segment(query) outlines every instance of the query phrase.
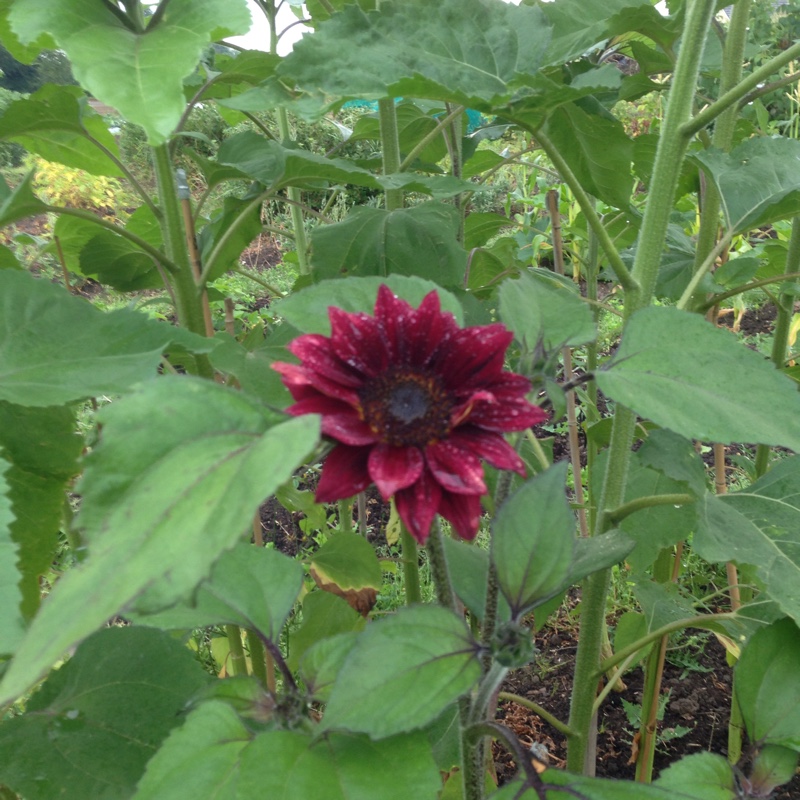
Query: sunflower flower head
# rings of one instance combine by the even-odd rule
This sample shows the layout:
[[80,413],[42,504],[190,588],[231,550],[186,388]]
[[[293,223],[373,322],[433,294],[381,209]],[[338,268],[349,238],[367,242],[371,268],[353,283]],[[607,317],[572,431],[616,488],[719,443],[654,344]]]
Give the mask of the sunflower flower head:
[[480,522],[480,497],[487,493],[482,463],[524,474],[524,463],[504,438],[505,433],[525,429],[546,419],[545,411],[525,400],[531,385],[525,377],[503,369],[504,357],[513,335],[501,324],[460,328],[452,314],[442,311],[436,291],[429,293],[416,310],[383,284],[379,289],[373,314],[351,313],[330,306],[331,335],[303,334],[288,346],[301,364],[274,363],[295,402],[288,410],[293,416],[315,413],[322,416],[322,432],[336,443],[325,461],[316,494],[317,502],[330,502],[353,496],[374,483],[385,500],[394,497],[399,517],[417,541],[424,545],[436,513],[448,520],[461,538],[474,539]]

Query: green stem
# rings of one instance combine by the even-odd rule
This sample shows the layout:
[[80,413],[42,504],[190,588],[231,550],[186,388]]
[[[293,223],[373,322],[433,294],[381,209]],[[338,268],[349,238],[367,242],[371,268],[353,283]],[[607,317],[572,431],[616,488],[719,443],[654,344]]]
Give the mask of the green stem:
[[228,624],[225,628],[229,646],[230,659],[228,672],[232,676],[248,675],[247,664],[241,637],[241,630],[238,625]]
[[745,78],[736,86],[725,93],[716,101],[697,114],[692,119],[681,126],[678,134],[684,137],[691,137],[707,126],[729,107],[745,97],[750,91],[755,89],[783,66],[794,60],[800,58],[800,43],[796,43],[777,56],[771,59]]
[[449,113],[439,120],[435,128],[434,128],[419,141],[402,161],[399,166],[399,171],[405,171],[408,167],[412,165],[418,156],[429,144],[446,130],[450,123],[464,112],[465,106],[457,106]]
[[353,498],[343,499],[338,501],[339,530],[343,532],[353,533],[353,521],[352,517],[353,507]]
[[701,306],[700,311],[705,312],[710,308],[723,302],[728,299],[737,295],[775,283],[780,283],[789,280],[797,280],[800,276],[800,271],[790,272],[745,284],[729,291],[714,296],[708,300]]
[[439,604],[456,611],[457,604],[450,577],[444,546],[444,538],[438,516],[433,522],[427,543],[427,549],[431,572]]
[[622,287],[628,291],[637,288],[636,282],[623,262],[619,253],[596,211],[593,200],[584,190],[573,172],[552,141],[542,131],[536,130],[534,134],[537,140],[554,165],[564,182],[568,185],[585,216],[590,228],[596,235],[600,246],[606,255],[610,265]]
[[264,688],[268,688],[268,680],[265,656],[265,650],[260,638],[255,632],[248,630],[246,634],[250,658],[252,672]]
[[420,585],[419,562],[416,541],[401,522],[401,533],[400,537],[405,590],[407,606],[422,602]]
[[[177,271],[171,276],[172,288],[174,293],[178,320],[181,326],[201,336],[206,336],[206,327],[201,298],[202,294],[195,281],[187,248],[174,171],[167,144],[153,148],[154,164],[159,196],[159,201],[163,216],[161,222],[165,250],[170,261],[175,264]],[[206,355],[196,355],[195,360],[197,374],[213,380],[214,371]]]
[[[688,8],[685,27],[655,159],[650,193],[643,220],[633,269],[628,281],[625,299],[625,318],[651,304],[681,166],[688,143],[688,134],[682,132],[691,112],[704,44],[714,7],[714,0],[696,0]],[[578,648],[576,658],[569,725],[577,734],[568,744],[567,770],[594,774],[594,760],[591,745],[596,724],[593,712],[598,676],[609,669],[598,670],[610,570],[603,570],[588,577],[584,583]],[[619,507],[623,502],[625,486],[636,419],[632,410],[618,406],[614,416],[606,473],[595,530],[597,535],[609,527],[603,509]],[[602,235],[597,231],[601,246],[605,248]]]
[[564,723],[538,704],[524,697],[512,693],[500,691],[497,699],[513,702],[526,708],[532,711],[538,716],[568,738],[573,736],[574,732],[568,725]]
[[[796,274],[800,269],[800,217],[795,217],[792,223],[792,228],[787,253],[783,279],[787,279],[791,274],[796,273],[790,285],[783,290],[777,300],[777,317],[773,337],[771,359],[778,369],[784,366],[789,344],[789,337],[792,320],[794,313],[794,303],[800,289]],[[764,475],[769,465],[771,448],[765,445],[757,445],[755,466],[757,476]]]
[[627,659],[631,655],[636,653],[648,645],[666,635],[688,628],[710,629],[710,625],[723,621],[736,619],[736,614],[732,612],[705,614],[686,618],[669,623],[649,633],[645,636],[622,649],[617,651],[614,655],[602,661],[599,667],[595,669],[594,676],[596,678]]
[[684,493],[671,494],[647,496],[638,498],[623,504],[615,509],[606,512],[606,518],[610,525],[616,525],[628,516],[641,510],[663,505],[672,505],[676,506],[685,505],[695,502],[697,498],[693,495]]
[[[378,109],[382,149],[383,173],[389,175],[401,172],[401,159],[395,103],[393,98],[384,98],[378,101]],[[388,212],[401,209],[404,203],[404,195],[401,189],[392,189],[385,192],[385,205]]]

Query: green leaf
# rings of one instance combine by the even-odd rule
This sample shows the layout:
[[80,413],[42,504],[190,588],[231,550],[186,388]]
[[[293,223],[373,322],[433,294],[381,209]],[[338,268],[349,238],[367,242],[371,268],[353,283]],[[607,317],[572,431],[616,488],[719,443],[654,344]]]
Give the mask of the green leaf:
[[198,800],[217,798],[236,797],[239,762],[243,751],[252,739],[250,734],[231,706],[221,700],[213,700],[204,703],[190,713],[181,727],[173,731],[148,764],[132,800],[185,800],[189,796]]
[[470,213],[465,220],[465,239],[464,246],[468,250],[484,245],[504,228],[513,225],[513,222],[503,215],[495,213],[479,213]]
[[302,606],[302,622],[299,627],[289,631],[289,654],[287,662],[291,669],[296,670],[305,654],[313,646],[322,641],[334,636],[362,630],[367,621],[341,598],[327,592],[319,591],[312,591],[304,598]]
[[382,574],[379,561],[374,549],[363,536],[350,532],[340,531],[333,534],[312,556],[309,563],[310,573],[320,588],[342,597],[356,610],[366,617],[375,604],[377,593],[382,584]]
[[566,285],[549,271],[539,269],[522,273],[517,280],[505,280],[499,289],[500,318],[514,332],[515,336],[531,350],[541,343],[549,352],[564,346],[574,346],[593,341],[598,334],[590,307],[580,299],[576,289]]
[[[484,616],[489,566],[489,554],[486,549],[467,542],[445,536],[444,541],[447,562],[454,591],[464,604],[475,617],[482,620]],[[511,618],[511,611],[504,597],[500,596],[498,603],[498,619],[505,622]]]
[[[354,4],[345,6],[341,13],[322,23],[315,34],[300,41],[278,69],[278,74],[305,88],[323,91],[331,95],[369,98],[382,97],[419,97],[453,101],[475,108],[510,97],[516,76],[536,72],[549,38],[549,28],[539,8],[484,3],[479,0],[443,0],[434,4],[423,0],[406,0],[402,2],[382,2],[378,10],[366,13]],[[349,42],[352,46],[342,47],[342,42]]]
[[[210,382],[186,378],[164,379],[144,385],[140,392],[111,405],[103,418],[103,441],[88,462],[83,490],[83,507],[78,522],[85,523],[90,556],[62,577],[37,615],[0,686],[1,703],[17,697],[64,652],[147,591],[147,610],[172,605],[197,585],[223,551],[232,547],[248,526],[260,502],[288,478],[318,440],[318,420],[310,416],[271,426],[273,420],[246,396]],[[160,427],[164,432],[163,443],[155,435]]]
[[373,313],[378,289],[381,284],[386,284],[400,297],[416,308],[430,291],[435,291],[439,294],[442,310],[452,313],[459,325],[463,325],[463,310],[455,296],[431,281],[414,277],[391,274],[383,278],[379,277],[350,278],[346,281],[329,280],[307,287],[275,304],[275,311],[302,333],[318,333],[329,336],[331,331],[327,310],[332,305],[349,312]]
[[[213,367],[217,370],[235,376],[242,390],[260,399],[264,403],[277,408],[284,408],[292,402],[290,394],[281,381],[280,376],[271,366],[274,361],[286,360],[285,344],[277,342],[278,337],[271,332],[267,339],[256,342],[250,350],[222,331],[215,338],[219,345],[212,351],[210,358]],[[280,336],[281,328],[277,328]]]
[[341,729],[369,734],[372,738],[379,739],[423,727],[437,717],[452,702],[470,690],[480,676],[481,669],[476,646],[463,620],[448,609],[437,606],[414,606],[401,609],[389,618],[374,622],[362,633],[341,670],[332,692],[322,724],[324,730]]
[[800,494],[800,457],[792,457],[779,462],[746,490],[721,496],[708,495],[698,505],[698,527],[693,540],[694,550],[704,559],[713,563],[729,561],[754,566],[756,575],[765,585],[769,597],[776,601],[784,613],[800,622]]
[[145,613],[129,615],[140,623],[167,629],[188,629],[213,626],[224,623],[235,624],[258,632],[271,641],[277,643],[284,623],[292,609],[302,587],[303,570],[300,564],[277,551],[260,548],[240,542],[235,548],[222,554],[212,569],[210,577],[199,586],[190,602],[181,602],[165,611],[149,614]]
[[0,270],[10,269],[19,270],[23,269],[16,256],[11,249],[4,245],[0,244]]
[[457,243],[458,215],[454,207],[431,201],[413,207],[390,211],[366,207],[357,207],[342,222],[315,228],[312,234],[312,266],[317,276],[325,278],[372,275],[387,276],[393,274],[416,276],[434,281],[443,286],[462,286],[468,253]]
[[670,479],[685,484],[688,490],[699,497],[705,494],[707,489],[705,467],[701,458],[690,441],[668,430],[658,429],[650,432],[638,452],[640,461],[642,465],[659,471]]
[[512,610],[512,616],[516,618],[555,594],[569,575],[574,550],[575,520],[563,495],[568,462],[563,461],[528,481],[503,504],[494,519],[492,555],[497,571],[500,588]]
[[145,767],[171,729],[177,727],[188,700],[212,680],[185,646],[170,636],[152,628],[113,627],[99,631],[83,643],[65,665],[53,673],[27,704],[25,715],[0,722],[0,781],[31,800],[47,800],[56,796],[71,800],[84,800],[90,797],[129,797]]
[[422,734],[399,736],[381,741],[372,741],[365,736],[330,734],[317,742],[302,734],[286,731],[273,731],[259,735],[242,755],[240,780],[237,787],[240,797],[279,797],[285,800],[370,800],[407,800],[411,798],[434,798],[441,785],[441,777],[431,755],[427,738]]
[[18,586],[20,574],[16,566],[18,557],[18,547],[12,537],[11,526],[14,520],[8,483],[5,476],[10,467],[7,461],[0,455],[0,643],[0,655],[13,653],[24,635],[24,621],[20,608],[22,600],[22,594]]
[[699,798],[697,800],[733,800],[739,796],[736,787],[736,781],[731,764],[723,757],[715,753],[703,752],[685,756],[665,769],[653,784],[658,787],[680,793],[677,797]]
[[545,128],[547,135],[557,142],[559,151],[586,191],[614,207],[623,209],[628,208],[633,188],[631,165],[633,157],[633,142],[626,134],[621,123],[602,109],[596,101],[584,101],[562,105],[549,116]]
[[[695,793],[691,788],[687,791],[667,789],[652,784],[648,785],[636,782],[597,778],[577,775],[550,768],[543,776],[551,787],[547,791],[547,800],[573,800],[577,796],[585,800],[712,800],[707,795]],[[531,788],[522,793],[521,782],[514,781],[491,795],[489,800],[537,800],[538,795]],[[736,800],[735,794],[713,796],[713,800]],[[557,790],[558,786],[570,789],[570,792]]]
[[610,398],[629,407],[642,416],[687,438],[723,443],[742,442],[778,445],[800,451],[800,427],[796,424],[800,410],[800,397],[793,382],[778,371],[760,355],[739,344],[729,332],[714,327],[699,315],[666,307],[651,307],[635,312],[627,325],[619,348],[606,368],[596,374],[599,389]]
[[559,593],[569,587],[577,583],[585,577],[597,571],[608,568],[626,558],[635,545],[630,538],[619,530],[612,530],[603,534],[594,536],[588,538],[580,537],[576,540],[575,549],[568,580],[558,589]]
[[79,87],[51,85],[47,84],[27,98],[9,104],[0,120],[0,138],[18,142],[31,152],[36,153],[48,161],[56,162],[97,175],[120,177],[124,174],[114,160],[90,139],[93,139],[118,159],[119,151],[115,140],[100,116],[93,112],[86,102],[83,91]]
[[[20,612],[25,619],[32,618],[40,604],[42,576],[50,570],[57,550],[64,511],[66,489],[78,471],[78,461],[83,445],[83,439],[75,433],[75,416],[73,410],[64,407],[28,408],[0,401],[0,452],[10,466],[5,476],[14,519],[10,524],[11,542],[16,554],[10,565],[17,575],[15,588],[22,593],[22,602],[6,611],[14,619]],[[13,640],[0,637],[0,646],[4,652],[10,652]]]
[[220,212],[199,232],[198,241],[201,257],[201,262],[204,268],[210,265],[213,253],[213,265],[209,274],[209,280],[214,280],[233,267],[237,266],[242,252],[261,232],[261,224],[260,215],[261,203],[249,195],[242,199],[234,197],[225,197]]
[[609,25],[616,14],[622,16],[643,5],[651,6],[649,0],[579,0],[559,0],[558,4],[548,4],[541,6],[552,27],[552,38],[546,52],[544,63],[548,65],[561,64],[579,57],[609,37]]
[[318,701],[325,702],[329,699],[330,691],[343,664],[356,642],[358,634],[354,631],[350,631],[325,638],[318,641],[307,650],[300,661],[299,673],[309,693]]
[[709,178],[714,182],[721,196],[723,210],[729,227],[735,232],[745,232],[777,220],[792,217],[800,212],[800,141],[782,137],[772,138],[763,136],[748,139],[729,153],[711,149],[695,154],[694,158]]
[[756,632],[749,640],[736,666],[735,688],[749,740],[760,747],[764,744],[781,745],[800,753],[800,676],[796,667],[800,661],[800,629],[791,619],[784,619]]
[[374,548],[359,534],[341,531],[332,535],[313,555],[310,560],[310,566],[323,580],[333,582],[343,589],[380,588],[382,579],[381,568]]
[[9,19],[13,30],[23,43],[29,43],[44,33],[49,33],[69,58],[75,76],[82,86],[103,102],[117,109],[127,120],[143,127],[151,145],[163,144],[174,130],[185,107],[182,82],[195,68],[204,50],[210,42],[228,35],[246,33],[250,26],[250,17],[244,0],[172,0],[166,13],[142,32],[125,23],[105,4],[88,0],[18,0],[11,8]]
[[97,226],[92,226],[94,233],[81,249],[79,259],[79,270],[82,274],[93,278],[122,292],[130,292],[148,289],[163,289],[164,281],[156,268],[152,257],[129,240],[108,230],[97,231]]
[[30,216],[40,215],[48,212],[48,206],[44,203],[33,193],[32,184],[35,172],[30,172],[25,177],[13,190],[9,188],[4,178],[0,175],[0,228]]
[[26,272],[3,270],[0,275],[0,399],[23,405],[38,406],[59,405],[92,396],[122,393],[138,382],[154,377],[163,353],[171,343],[179,343],[193,352],[209,352],[214,342],[168,324],[148,319],[139,313],[127,308],[108,313],[98,310],[80,298],[72,296],[61,287],[35,278]]

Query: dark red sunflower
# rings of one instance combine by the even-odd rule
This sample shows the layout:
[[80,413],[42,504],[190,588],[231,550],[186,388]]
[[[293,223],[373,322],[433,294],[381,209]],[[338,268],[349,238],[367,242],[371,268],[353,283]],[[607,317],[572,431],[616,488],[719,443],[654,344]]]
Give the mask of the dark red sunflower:
[[302,364],[275,363],[295,401],[288,411],[293,415],[322,414],[322,432],[338,443],[325,460],[316,495],[317,502],[330,502],[355,495],[374,482],[385,500],[394,496],[399,516],[419,543],[425,543],[436,512],[448,520],[463,539],[475,538],[480,518],[480,497],[487,492],[481,459],[500,469],[509,469],[524,475],[524,463],[503,437],[503,433],[522,430],[547,418],[544,411],[524,399],[531,386],[525,377],[503,370],[504,356],[513,336],[502,324],[459,328],[452,314],[441,311],[438,293],[430,292],[416,310],[382,284],[378,292],[373,316],[329,307],[332,335],[303,334],[288,346]]

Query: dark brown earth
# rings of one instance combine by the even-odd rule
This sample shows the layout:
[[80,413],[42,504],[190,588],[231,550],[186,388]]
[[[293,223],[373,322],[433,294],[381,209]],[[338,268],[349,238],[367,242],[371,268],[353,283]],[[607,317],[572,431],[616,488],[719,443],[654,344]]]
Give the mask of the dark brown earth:
[[[659,725],[659,738],[654,765],[654,776],[683,756],[705,751],[727,756],[727,740],[730,709],[732,668],[727,665],[724,649],[712,635],[695,640],[687,647],[677,646],[668,657],[661,691],[669,695],[663,721]],[[536,638],[537,654],[532,664],[511,674],[502,690],[533,700],[563,722],[568,719],[576,647],[574,623],[569,607],[565,607],[552,625],[542,630]],[[635,726],[631,726],[622,701],[640,705],[642,697],[642,669],[636,668],[623,676],[627,687],[623,693],[612,692],[601,710],[599,720],[597,777],[632,780],[636,772],[631,759]],[[565,737],[527,709],[513,702],[500,702],[497,719],[512,729],[527,748],[535,744],[545,747],[552,767],[563,768],[566,754]],[[496,744],[494,753],[499,783],[508,782],[517,771],[512,755]],[[792,782],[773,795],[774,800],[798,800],[800,796],[800,775],[796,775]],[[686,735],[665,741],[678,726],[691,729]]]

